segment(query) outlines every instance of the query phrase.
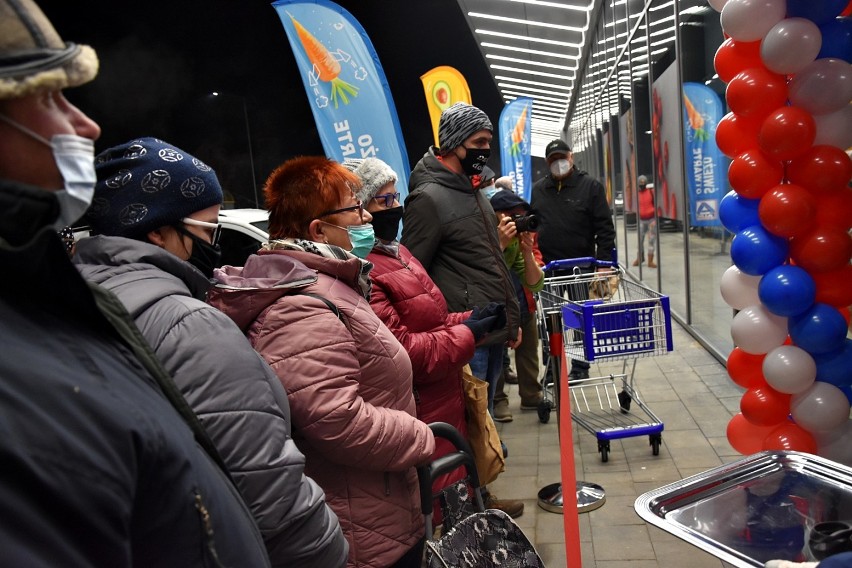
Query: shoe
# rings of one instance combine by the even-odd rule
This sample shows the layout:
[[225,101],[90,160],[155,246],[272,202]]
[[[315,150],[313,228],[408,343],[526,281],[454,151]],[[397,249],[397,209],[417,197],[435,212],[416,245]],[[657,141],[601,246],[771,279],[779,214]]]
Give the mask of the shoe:
[[589,377],[589,370],[581,368],[575,368],[570,371],[569,376],[569,382],[586,379],[590,378]]
[[513,417],[509,409],[508,400],[503,400],[497,402],[494,407],[493,415],[492,417],[495,422],[509,422],[513,421]]
[[505,383],[510,384],[518,384],[518,376],[516,371],[510,368],[505,371],[504,378]]
[[649,252],[648,257],[648,267],[651,268],[657,268],[657,264],[654,261],[654,254]]
[[521,410],[537,410],[542,401],[541,397],[538,399],[530,402],[526,402],[522,400],[520,406]]
[[640,265],[642,261],[638,258],[633,261],[632,266],[638,266]]
[[507,514],[512,518],[516,518],[522,515],[524,511],[524,503],[519,500],[514,500],[508,499],[502,500],[498,499],[488,491],[483,501],[486,509],[497,509],[502,511]]

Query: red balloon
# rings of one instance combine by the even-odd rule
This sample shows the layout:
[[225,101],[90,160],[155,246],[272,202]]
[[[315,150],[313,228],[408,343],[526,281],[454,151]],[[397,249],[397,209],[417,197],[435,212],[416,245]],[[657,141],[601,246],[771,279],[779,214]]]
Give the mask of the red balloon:
[[813,144],[816,134],[816,124],[811,114],[803,109],[795,106],[784,106],[772,112],[764,120],[760,128],[758,139],[760,147],[768,156],[784,161],[790,160],[804,154]]
[[789,422],[778,426],[769,433],[764,440],[763,446],[762,450],[791,451],[796,451],[814,454],[817,452],[817,443],[811,434],[797,425]]
[[839,308],[852,305],[852,265],[847,265],[837,270],[815,273],[811,274],[816,286],[816,295],[815,302],[824,303]]
[[844,17],[852,15],[852,1],[850,1],[850,3],[844,9],[839,16]]
[[761,67],[752,67],[737,74],[729,83],[726,89],[726,99],[731,111],[742,116],[762,119],[771,112],[786,104],[788,95],[785,77],[771,72]]
[[781,184],[772,189],[761,198],[758,208],[758,212],[761,223],[768,231],[776,235],[788,238],[803,235],[811,229],[817,216],[817,200],[813,195],[800,186],[791,184]]
[[790,412],[790,402],[792,395],[778,392],[768,385],[747,390],[741,398],[740,409],[743,415],[750,423],[761,426],[769,426],[776,425],[786,420]]
[[727,157],[734,158],[748,149],[757,147],[760,124],[757,120],[746,118],[730,112],[719,121],[716,130],[716,144]]
[[848,231],[852,226],[852,189],[847,186],[828,193],[819,194],[818,208],[816,214],[816,220],[819,225],[824,226],[834,226]]
[[748,42],[738,42],[728,37],[720,46],[714,57],[714,66],[719,77],[723,82],[728,83],[740,72],[752,67],[764,67],[760,54],[760,41]]
[[840,312],[847,324],[847,328],[852,322],[852,312],[850,312],[850,310],[848,306],[846,307],[842,307],[838,308],[839,313]]
[[749,353],[736,346],[727,357],[727,372],[734,383],[746,389],[751,389],[767,385],[762,372],[762,367],[763,361],[766,355],[762,354],[757,355]]
[[727,438],[732,447],[738,452],[744,455],[752,454],[762,450],[764,440],[769,433],[774,430],[777,426],[760,426],[752,424],[744,417],[742,413],[737,413],[729,422],[727,429]]
[[787,168],[787,177],[790,182],[801,186],[813,192],[831,192],[846,186],[852,176],[852,161],[844,151],[834,146],[824,145],[818,145],[813,147],[806,153],[790,161]]
[[781,161],[768,157],[755,147],[737,156],[730,164],[728,174],[730,185],[740,196],[751,199],[759,199],[770,190],[782,182],[784,175],[784,166]]
[[[811,274],[841,269],[852,257],[852,237],[846,231],[835,226],[818,226],[805,235],[790,240],[790,257],[801,267]],[[847,284],[852,286],[852,282]]]

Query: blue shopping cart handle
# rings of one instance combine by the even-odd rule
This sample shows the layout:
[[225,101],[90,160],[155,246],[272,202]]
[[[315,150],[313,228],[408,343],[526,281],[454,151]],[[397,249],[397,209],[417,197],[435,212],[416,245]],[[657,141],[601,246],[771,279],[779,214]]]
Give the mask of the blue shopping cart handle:
[[580,257],[580,258],[556,260],[545,265],[542,269],[545,272],[556,270],[567,269],[575,267],[615,267],[617,263],[613,261],[605,261],[599,260],[593,257]]

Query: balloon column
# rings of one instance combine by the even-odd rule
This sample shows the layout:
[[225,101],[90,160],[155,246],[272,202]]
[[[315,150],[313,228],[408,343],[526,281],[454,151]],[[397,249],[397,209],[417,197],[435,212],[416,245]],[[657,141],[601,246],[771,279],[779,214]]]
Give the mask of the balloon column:
[[731,112],[718,125],[716,139],[720,150],[732,159],[728,177],[732,188],[719,205],[722,224],[735,235],[730,248],[733,264],[721,278],[721,298],[738,312],[730,325],[735,347],[728,357],[728,372],[732,380],[745,389],[738,414],[728,424],[727,439],[737,451],[746,454],[762,450],[794,450],[814,453],[852,466],[852,422],[849,415],[852,398],[852,340],[847,339],[852,291],[852,188],[852,161],[845,151],[852,144],[852,26],[851,0],[708,0],[720,14],[726,38],[715,55],[715,69],[726,85],[726,99]]

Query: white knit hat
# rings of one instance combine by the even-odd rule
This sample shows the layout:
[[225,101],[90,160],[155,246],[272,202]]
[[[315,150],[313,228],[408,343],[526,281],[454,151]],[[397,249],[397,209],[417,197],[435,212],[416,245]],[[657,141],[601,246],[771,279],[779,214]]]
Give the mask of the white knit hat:
[[93,49],[88,46],[64,42],[39,7],[31,0],[0,0],[0,99],[20,98],[32,94],[57,90],[81,85],[90,81],[98,74],[98,59]]
[[398,176],[390,166],[380,159],[371,157],[364,159],[348,159],[344,161],[342,165],[357,175],[362,183],[362,187],[357,193],[357,197],[365,204],[376,195],[379,190],[389,183],[396,183],[398,180]]

